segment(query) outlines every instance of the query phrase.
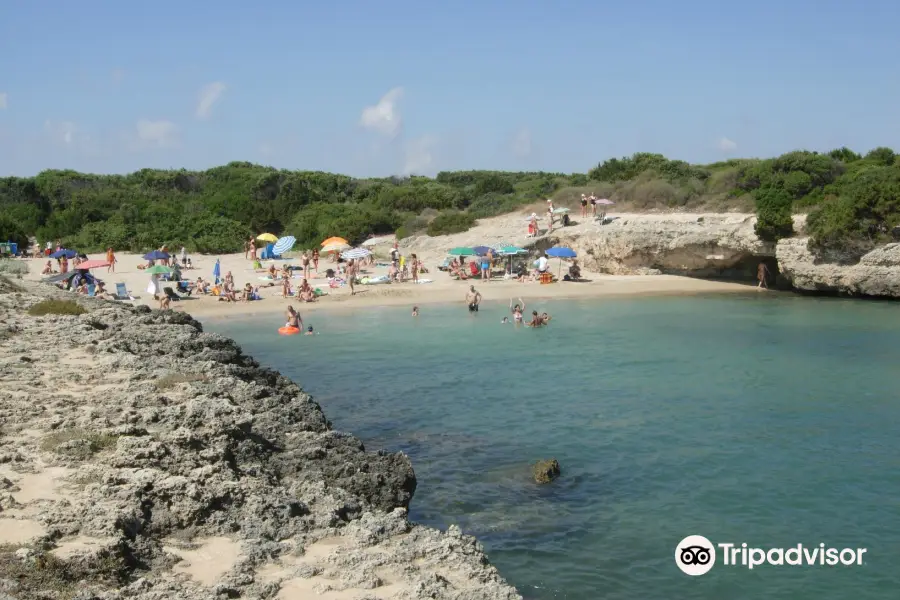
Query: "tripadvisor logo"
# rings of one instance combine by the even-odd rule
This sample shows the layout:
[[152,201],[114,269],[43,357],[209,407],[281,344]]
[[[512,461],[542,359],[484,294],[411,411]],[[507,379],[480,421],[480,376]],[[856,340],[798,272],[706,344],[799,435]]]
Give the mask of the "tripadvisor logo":
[[719,556],[722,565],[744,567],[751,570],[762,565],[779,566],[858,566],[863,564],[863,556],[868,550],[864,548],[839,548],[828,547],[823,543],[813,546],[806,546],[799,544],[786,548],[770,548],[766,549],[749,546],[745,543],[722,543],[714,544],[704,536],[692,535],[681,540],[675,549],[675,561],[680,570],[689,576],[698,576],[709,572],[716,563]]

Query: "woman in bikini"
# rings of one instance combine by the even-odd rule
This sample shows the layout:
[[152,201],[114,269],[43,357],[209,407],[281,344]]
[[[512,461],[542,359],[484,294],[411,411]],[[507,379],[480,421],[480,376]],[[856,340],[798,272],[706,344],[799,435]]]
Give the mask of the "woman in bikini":
[[303,268],[304,279],[309,279],[310,271],[310,256],[308,252],[304,252],[301,258],[301,264]]
[[314,271],[318,276],[318,268],[320,255],[319,254],[319,250],[317,249],[313,249],[312,256],[312,260]]
[[513,306],[511,298],[510,301],[510,307],[514,322],[518,325],[523,322],[523,312],[526,306],[523,300],[519,298],[519,302]]
[[416,254],[411,254],[411,259],[410,263],[411,275],[413,283],[418,283],[419,266],[419,262]]

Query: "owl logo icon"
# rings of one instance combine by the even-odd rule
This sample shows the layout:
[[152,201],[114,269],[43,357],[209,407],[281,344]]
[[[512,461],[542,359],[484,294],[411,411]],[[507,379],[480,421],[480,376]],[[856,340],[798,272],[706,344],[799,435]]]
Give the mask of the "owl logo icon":
[[677,545],[675,553],[675,562],[679,569],[686,574],[692,576],[699,576],[708,572],[715,565],[716,557],[714,544],[704,536],[696,535],[691,535],[686,537]]

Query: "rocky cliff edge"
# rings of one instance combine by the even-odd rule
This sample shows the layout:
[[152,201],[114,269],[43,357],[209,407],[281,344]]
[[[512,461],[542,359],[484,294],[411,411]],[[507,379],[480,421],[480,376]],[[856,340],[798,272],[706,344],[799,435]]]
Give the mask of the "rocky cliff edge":
[[406,509],[417,485],[409,459],[404,454],[369,453],[355,437],[332,430],[320,407],[292,381],[259,365],[228,338],[202,332],[202,326],[187,315],[83,299],[84,315],[29,316],[26,309],[47,297],[63,297],[51,289],[4,282],[0,294],[0,597],[162,600],[241,598],[303,600],[312,598],[506,600],[521,598],[488,563],[480,543],[453,526],[445,533],[408,522]]

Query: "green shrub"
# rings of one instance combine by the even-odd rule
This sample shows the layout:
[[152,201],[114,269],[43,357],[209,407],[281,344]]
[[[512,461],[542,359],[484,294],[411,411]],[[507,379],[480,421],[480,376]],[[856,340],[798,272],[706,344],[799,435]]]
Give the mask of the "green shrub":
[[74,301],[70,300],[49,299],[45,299],[31,306],[28,310],[28,314],[32,316],[42,316],[51,314],[56,315],[78,315],[85,314],[87,310]]
[[790,237],[793,233],[793,224],[791,208],[791,198],[789,194],[780,188],[770,186],[757,191],[755,195],[757,210],[757,221],[754,228],[756,234],[761,240],[774,241],[784,237]]
[[451,212],[446,212],[441,214],[428,224],[427,234],[432,237],[441,235],[445,235],[464,232],[471,228],[476,223],[476,219],[472,214],[456,211]]

